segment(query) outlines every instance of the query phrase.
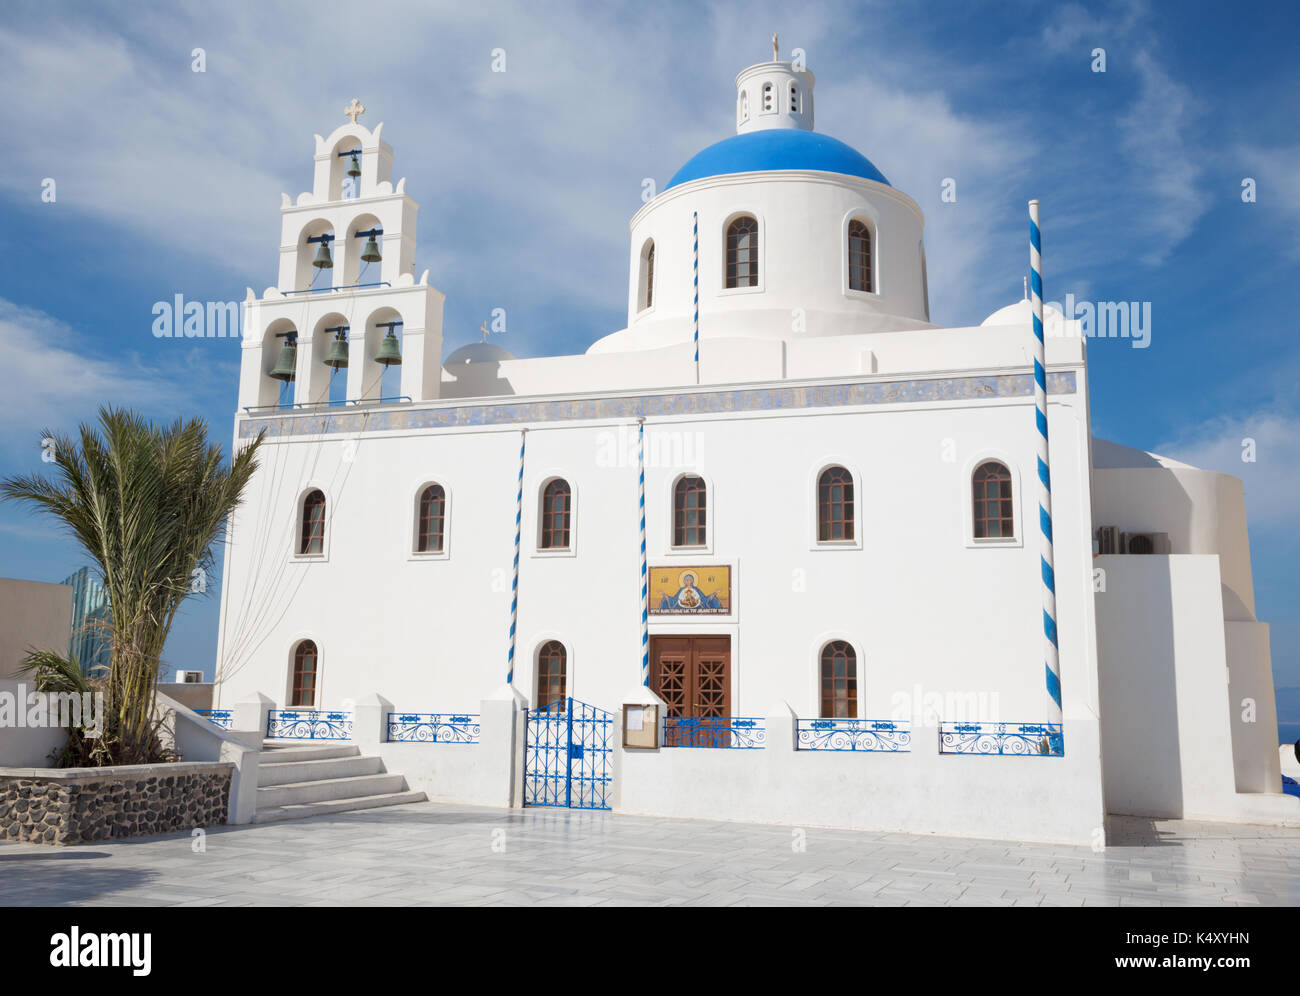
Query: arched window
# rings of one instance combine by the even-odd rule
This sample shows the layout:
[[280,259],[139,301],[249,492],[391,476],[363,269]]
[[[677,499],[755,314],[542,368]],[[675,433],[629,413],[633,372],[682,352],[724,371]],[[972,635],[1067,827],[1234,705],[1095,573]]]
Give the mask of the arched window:
[[833,466],[824,470],[818,478],[818,542],[854,540],[854,487],[852,475],[843,466]]
[[563,713],[566,708],[566,675],[567,653],[564,646],[559,641],[551,640],[542,645],[538,652],[537,665],[537,709],[544,712]]
[[747,120],[749,116],[748,97],[748,92],[742,89],[740,96],[740,120],[743,122]]
[[420,496],[417,538],[417,553],[437,553],[443,551],[446,515],[446,497],[444,488],[438,484],[431,484],[424,489]]
[[314,705],[317,680],[318,660],[318,652],[315,643],[310,640],[302,640],[295,649],[293,663],[293,673],[290,705],[294,707],[310,707]]
[[571,524],[571,489],[564,479],[556,479],[548,483],[544,488],[542,501],[540,546],[544,549],[566,549],[570,548]]
[[326,505],[323,493],[315,488],[304,497],[302,509],[300,542],[298,551],[300,555],[319,555],[324,553],[325,516]]
[[654,282],[655,247],[653,240],[649,240],[643,249],[641,264],[641,284],[639,294],[638,310],[644,310],[653,306]]
[[703,479],[693,475],[686,475],[679,479],[674,488],[674,504],[673,521],[674,525],[673,546],[678,547],[706,546],[707,489]]
[[870,292],[874,290],[873,278],[871,236],[870,228],[863,222],[855,219],[849,223],[848,235],[849,285],[852,290]]
[[772,83],[765,83],[762,90],[763,98],[763,111],[773,111],[775,108],[775,97],[774,88]]
[[828,643],[822,650],[820,664],[821,692],[821,718],[857,718],[856,654],[852,646],[846,641],[839,640]]
[[1014,538],[1014,519],[1012,499],[1012,480],[1010,472],[1005,465],[997,461],[985,461],[976,468],[972,478],[974,537],[979,538]]
[[726,263],[726,288],[747,287],[758,286],[758,223],[754,217],[745,215],[735,219],[727,228]]

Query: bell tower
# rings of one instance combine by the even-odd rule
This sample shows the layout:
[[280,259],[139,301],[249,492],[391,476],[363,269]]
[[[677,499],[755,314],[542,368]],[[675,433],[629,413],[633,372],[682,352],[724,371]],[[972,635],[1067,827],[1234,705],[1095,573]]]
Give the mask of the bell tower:
[[815,82],[814,74],[800,63],[779,61],[778,35],[772,34],[773,61],[750,66],[737,75],[737,133],[772,129],[787,129],[814,130],[813,93]]
[[393,183],[393,148],[381,138],[382,122],[372,131],[358,121],[366,108],[354,99],[343,111],[348,120],[325,138],[316,134],[312,189],[293,199],[282,193],[282,231],[278,280],[258,298],[250,286],[246,294],[239,403],[240,409],[364,403],[393,404],[437,398],[440,390],[443,294],[428,284],[428,270],[415,279],[417,202],[405,193],[405,177]]

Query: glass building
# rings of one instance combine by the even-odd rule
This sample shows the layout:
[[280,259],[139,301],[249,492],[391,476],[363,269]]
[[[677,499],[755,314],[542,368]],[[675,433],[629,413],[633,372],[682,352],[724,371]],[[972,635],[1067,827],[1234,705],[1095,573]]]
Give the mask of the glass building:
[[100,669],[106,670],[110,663],[111,642],[110,627],[111,623],[108,594],[100,580],[93,575],[89,567],[82,567],[62,583],[73,586],[73,595],[69,652],[80,664],[84,674],[91,675]]

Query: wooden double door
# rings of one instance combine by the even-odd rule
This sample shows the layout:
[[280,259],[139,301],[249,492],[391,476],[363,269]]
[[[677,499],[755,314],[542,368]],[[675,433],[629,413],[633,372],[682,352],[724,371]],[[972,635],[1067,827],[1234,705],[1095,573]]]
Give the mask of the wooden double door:
[[655,636],[650,639],[650,671],[651,687],[667,704],[667,717],[726,718],[731,715],[731,649],[729,636]]

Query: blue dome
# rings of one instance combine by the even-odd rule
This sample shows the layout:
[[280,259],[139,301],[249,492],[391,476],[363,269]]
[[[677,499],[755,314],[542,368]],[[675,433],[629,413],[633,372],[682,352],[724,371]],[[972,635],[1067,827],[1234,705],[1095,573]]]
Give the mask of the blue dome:
[[846,144],[826,135],[799,129],[766,129],[738,134],[707,147],[692,158],[673,176],[665,189],[705,177],[760,171],[791,170],[815,170],[865,178],[888,185],[887,179],[868,159]]

